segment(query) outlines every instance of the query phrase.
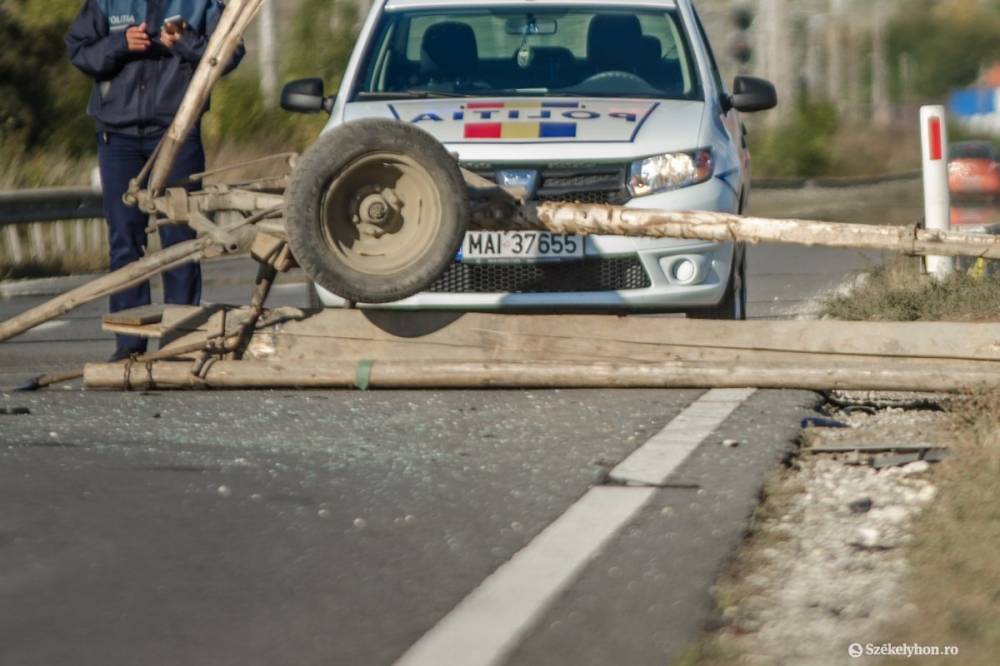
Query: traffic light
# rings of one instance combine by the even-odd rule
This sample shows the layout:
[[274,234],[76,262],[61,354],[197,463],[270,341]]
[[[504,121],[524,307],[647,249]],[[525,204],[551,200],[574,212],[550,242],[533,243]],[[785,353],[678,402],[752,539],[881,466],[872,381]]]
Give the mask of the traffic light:
[[737,30],[730,44],[730,54],[734,61],[742,65],[748,64],[753,56],[753,47],[749,30],[752,26],[755,18],[753,10],[747,6],[735,8],[732,13],[732,23]]

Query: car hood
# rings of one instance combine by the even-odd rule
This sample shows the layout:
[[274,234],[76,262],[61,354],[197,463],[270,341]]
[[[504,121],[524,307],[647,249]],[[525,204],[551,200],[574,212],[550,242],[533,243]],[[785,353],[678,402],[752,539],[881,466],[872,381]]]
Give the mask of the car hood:
[[510,161],[538,159],[615,159],[640,157],[662,152],[699,148],[704,102],[668,100],[585,98],[576,99],[554,98],[481,99],[451,98],[350,103],[345,106],[343,120],[347,121],[370,117],[388,117],[413,124],[428,132],[455,152],[465,161]]

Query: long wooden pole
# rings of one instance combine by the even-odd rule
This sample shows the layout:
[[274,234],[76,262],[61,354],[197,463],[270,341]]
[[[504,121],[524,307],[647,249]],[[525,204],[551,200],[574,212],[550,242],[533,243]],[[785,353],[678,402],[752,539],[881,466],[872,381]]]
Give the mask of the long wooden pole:
[[419,389],[664,388],[776,388],[814,390],[874,390],[958,392],[973,388],[1000,386],[1000,375],[988,364],[962,372],[942,373],[940,369],[900,364],[871,364],[867,366],[830,365],[805,367],[696,363],[616,363],[416,362],[329,362],[319,358],[294,363],[238,361],[220,361],[210,364],[200,378],[191,373],[191,363],[157,363],[141,365],[93,364],[85,367],[85,386],[96,389],[121,389],[141,386],[160,389],[213,388],[220,389],[266,389],[289,388],[338,389],[348,388]]
[[592,235],[596,234],[689,239],[721,242],[730,241],[760,242],[891,251],[912,255],[967,256],[1000,259],[1000,237],[982,234],[972,234],[894,226],[885,226],[788,219],[769,219],[714,212],[681,212],[582,204],[543,203],[535,211],[536,220],[546,229],[555,233]]
[[215,85],[221,77],[246,31],[265,0],[232,0],[225,9],[200,61],[172,124],[162,140],[151,169],[148,189],[154,196],[160,194],[167,182],[180,148],[200,116]]
[[217,243],[211,238],[203,237],[174,245],[97,279],[5,321],[0,322],[0,342],[16,336],[42,323],[60,316],[84,304],[138,285],[157,275],[187,263],[199,261],[209,255]]

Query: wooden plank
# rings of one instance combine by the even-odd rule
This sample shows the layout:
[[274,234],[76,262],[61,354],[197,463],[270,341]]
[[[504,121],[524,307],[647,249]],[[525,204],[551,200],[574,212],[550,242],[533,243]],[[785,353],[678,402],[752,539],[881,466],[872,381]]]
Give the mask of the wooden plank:
[[[300,321],[289,321],[255,332],[245,355],[248,360],[296,363],[368,360],[383,362],[436,361],[494,363],[669,363],[673,362],[809,368],[835,365],[859,373],[869,366],[898,368],[908,364],[961,379],[962,373],[979,373],[990,367],[1000,371],[995,346],[985,344],[986,337],[974,342],[984,325],[879,324],[827,322],[712,322],[651,317],[510,315],[382,311],[326,310]],[[114,331],[163,338],[164,346],[193,344],[221,328],[220,311],[167,308],[162,324],[141,329],[116,327]],[[956,344],[931,350],[937,336],[954,340]],[[902,356],[907,353],[929,354],[933,352],[945,357]],[[955,353],[967,353],[969,357],[953,358]],[[885,349],[886,355],[871,354]]]
[[165,308],[170,306],[155,304],[130,309],[104,315],[102,319],[102,325],[116,325],[141,326],[158,323],[162,321]]
[[672,355],[688,358],[713,358],[725,351],[737,359],[749,352],[802,353],[863,358],[899,357],[921,359],[1000,360],[1000,325],[988,324],[781,321],[727,322],[640,316],[497,315],[493,314],[346,310],[328,309],[300,322],[288,323],[275,329],[267,344],[274,346],[274,354],[285,359],[303,358],[319,354],[406,360],[433,358],[448,360],[456,357],[472,359],[547,360],[570,358],[616,361],[663,359]]
[[203,306],[153,305],[104,316],[101,329],[111,333],[129,335],[152,339],[164,339],[166,344],[197,331],[205,330],[211,317],[228,306],[217,305]]
[[141,325],[106,323],[102,325],[102,331],[119,335],[126,335],[150,339],[161,339],[165,332],[165,327],[159,323]]

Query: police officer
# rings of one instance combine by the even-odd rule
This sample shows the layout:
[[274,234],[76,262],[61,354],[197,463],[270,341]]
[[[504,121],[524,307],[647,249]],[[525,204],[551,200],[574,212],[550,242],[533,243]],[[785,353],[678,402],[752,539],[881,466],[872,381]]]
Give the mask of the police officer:
[[[135,207],[126,206],[122,200],[131,179],[136,178],[173,120],[225,5],[219,0],[87,0],[65,39],[71,62],[95,83],[87,113],[96,119],[98,134],[98,153],[110,247],[110,267],[114,271],[142,257],[145,249],[148,218]],[[164,298],[167,304],[197,305],[201,296],[201,269],[197,264],[189,264],[163,274]],[[206,168],[199,121],[180,150],[169,181],[177,183]],[[150,288],[148,283],[111,296],[111,312],[150,304]],[[146,341],[142,338],[118,335],[113,362],[145,351]],[[161,243],[165,247],[193,238],[196,233],[185,225],[167,225],[160,228]],[[233,70],[245,54],[242,43],[225,71]]]

